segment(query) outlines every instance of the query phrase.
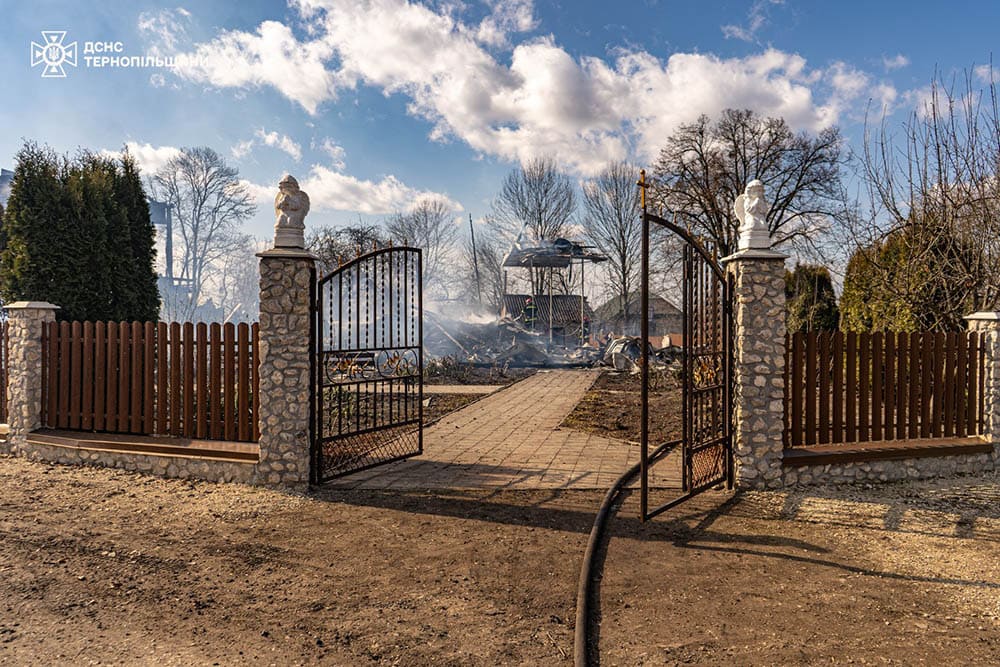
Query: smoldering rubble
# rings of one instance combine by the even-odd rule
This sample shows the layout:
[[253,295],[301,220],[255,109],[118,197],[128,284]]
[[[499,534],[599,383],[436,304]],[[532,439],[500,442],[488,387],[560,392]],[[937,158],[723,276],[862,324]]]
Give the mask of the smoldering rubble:
[[[641,343],[638,337],[613,337],[599,344],[589,341],[584,344],[570,347],[550,341],[547,332],[531,331],[516,320],[503,318],[487,322],[477,322],[451,319],[435,312],[424,310],[424,352],[431,358],[448,357],[475,365],[502,365],[512,367],[561,367],[604,366],[627,372],[638,372],[641,355]],[[674,346],[656,350],[650,347],[650,363],[660,369],[679,365],[681,348]]]

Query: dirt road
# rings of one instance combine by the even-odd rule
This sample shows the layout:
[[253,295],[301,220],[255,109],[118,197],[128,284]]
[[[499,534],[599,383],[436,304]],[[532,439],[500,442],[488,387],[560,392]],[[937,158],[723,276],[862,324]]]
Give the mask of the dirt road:
[[[406,493],[370,491],[329,491],[305,498],[245,487],[155,479],[109,470],[59,467],[0,457],[0,661],[10,664],[130,664],[543,665],[571,664],[575,578],[600,491]],[[751,495],[729,503],[725,494],[704,496],[650,526],[635,522],[632,497],[614,521],[603,584],[601,646],[604,665],[855,662],[859,663],[996,664],[1000,659],[998,616],[1000,513],[995,481],[899,489],[866,497]]]

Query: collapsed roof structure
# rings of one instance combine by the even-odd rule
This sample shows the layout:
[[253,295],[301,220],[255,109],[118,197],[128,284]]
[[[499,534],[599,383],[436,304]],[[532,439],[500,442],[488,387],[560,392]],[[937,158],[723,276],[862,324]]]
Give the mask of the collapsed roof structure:
[[[501,317],[517,321],[529,330],[547,333],[549,344],[557,341],[564,346],[585,344],[589,336],[589,325],[594,313],[585,298],[585,264],[607,261],[608,257],[581,243],[562,238],[531,245],[524,244],[525,229],[519,236],[503,259],[504,279]],[[529,293],[511,293],[508,288],[508,273],[510,269],[526,270],[528,274]],[[578,286],[572,273],[572,268],[575,263],[579,263],[579,294],[574,294],[570,291]],[[559,271],[558,283],[561,294],[554,294],[554,274]],[[565,272],[570,273],[568,281]]]

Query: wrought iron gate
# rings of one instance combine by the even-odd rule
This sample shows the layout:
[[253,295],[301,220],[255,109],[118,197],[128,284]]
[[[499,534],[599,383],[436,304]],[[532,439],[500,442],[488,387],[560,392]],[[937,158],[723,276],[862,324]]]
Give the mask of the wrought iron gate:
[[312,452],[312,481],[316,483],[422,453],[423,369],[422,330],[422,261],[420,248],[391,247],[375,250],[346,263],[319,281],[314,310],[315,331],[314,388],[314,432]]
[[[649,260],[651,223],[668,229],[683,240],[683,265],[682,422],[682,439],[663,443],[649,443],[649,348],[644,345],[642,357],[642,411],[640,472],[641,476],[641,515],[646,520],[722,482],[732,489],[733,477],[732,424],[733,331],[732,326],[732,277],[723,270],[711,245],[694,238],[690,232],[663,218],[649,213],[646,208],[645,173],[642,179],[642,256],[641,281],[642,339],[649,340]],[[650,473],[654,465],[661,462],[680,446],[681,487],[678,494],[656,507],[649,508]]]

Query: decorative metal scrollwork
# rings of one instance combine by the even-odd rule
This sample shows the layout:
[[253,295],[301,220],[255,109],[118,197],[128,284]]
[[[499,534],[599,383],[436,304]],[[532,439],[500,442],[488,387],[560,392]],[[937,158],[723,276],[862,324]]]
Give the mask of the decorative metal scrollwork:
[[718,384],[721,375],[723,371],[721,359],[716,355],[708,355],[698,358],[693,365],[695,366],[692,373],[693,386],[696,388],[706,388]]
[[411,376],[419,372],[419,362],[416,351],[412,349],[404,349],[379,352],[375,360],[375,367],[380,377],[386,378]]

